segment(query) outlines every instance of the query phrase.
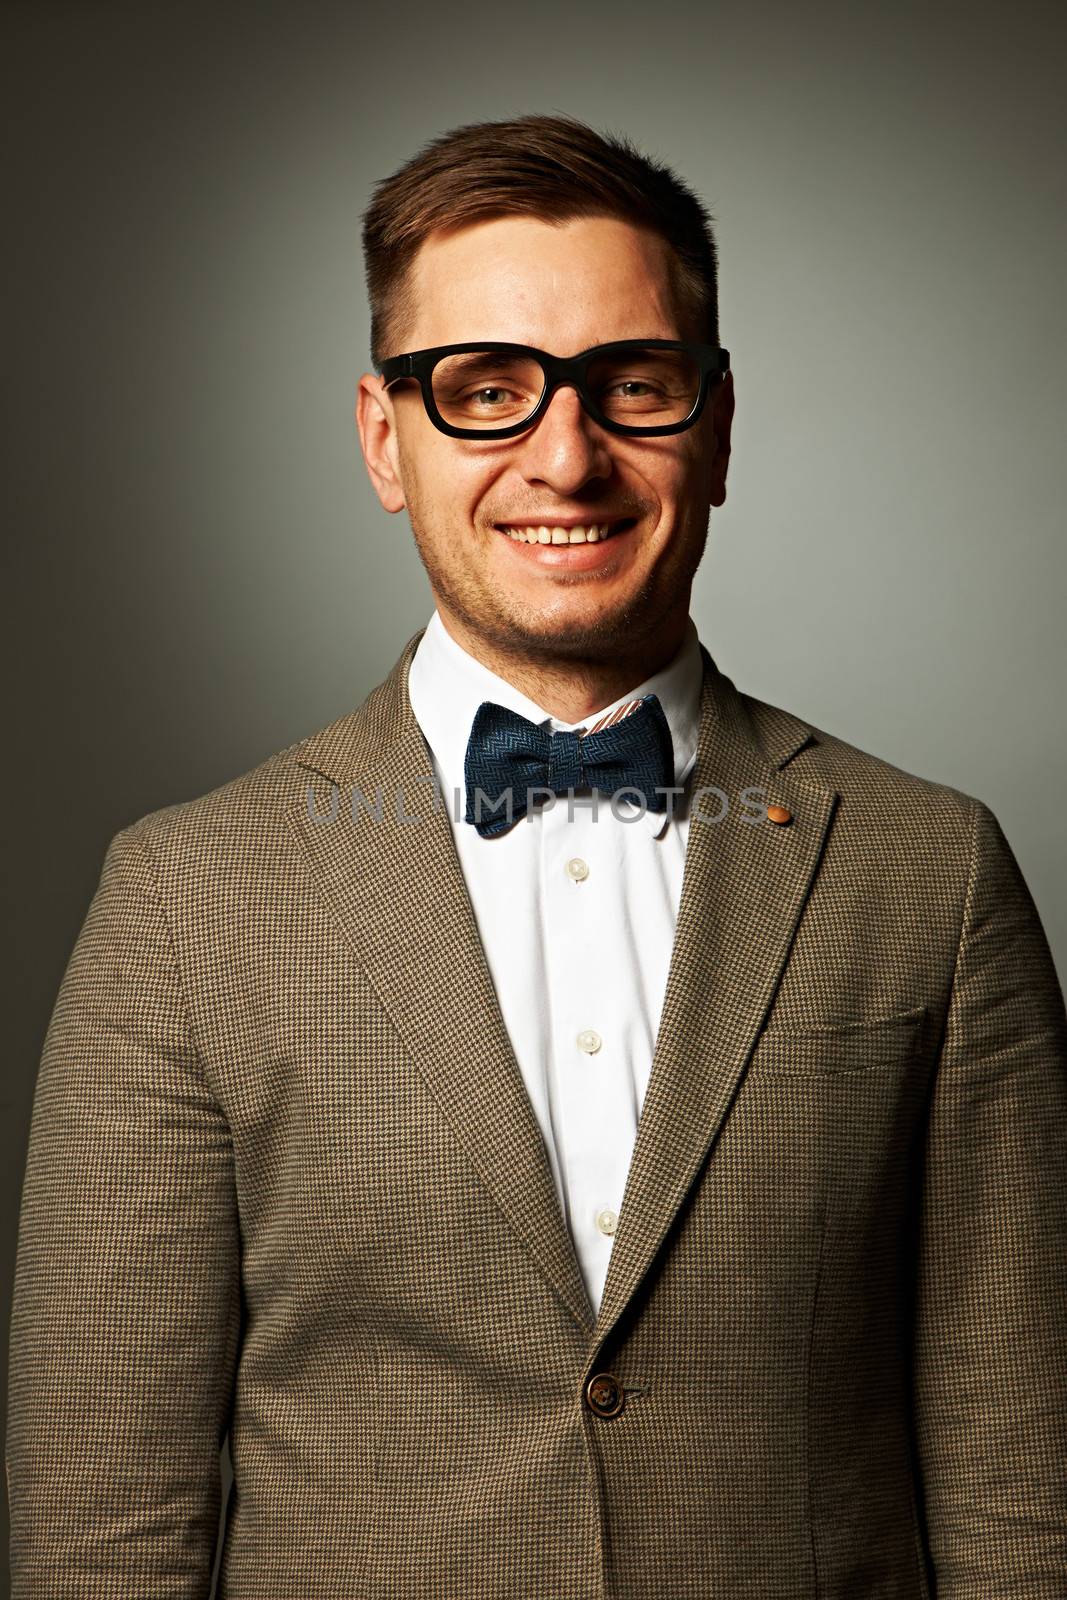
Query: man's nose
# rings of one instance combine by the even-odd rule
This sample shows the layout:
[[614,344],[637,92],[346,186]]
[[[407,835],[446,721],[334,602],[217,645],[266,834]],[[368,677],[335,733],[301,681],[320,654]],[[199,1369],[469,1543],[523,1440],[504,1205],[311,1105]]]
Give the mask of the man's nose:
[[532,429],[522,436],[521,468],[527,480],[547,483],[561,494],[572,493],[591,478],[610,476],[612,462],[604,432],[585,412],[575,387],[561,384],[554,392],[545,411]]

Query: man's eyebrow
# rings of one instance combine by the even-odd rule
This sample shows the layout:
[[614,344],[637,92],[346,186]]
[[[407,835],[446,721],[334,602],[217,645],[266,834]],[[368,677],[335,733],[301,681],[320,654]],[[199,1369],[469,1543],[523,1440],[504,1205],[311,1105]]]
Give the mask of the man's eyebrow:
[[497,362],[508,355],[519,354],[518,350],[465,350],[458,355],[443,355],[442,360],[452,366],[477,366],[479,362]]
[[506,359],[512,354],[519,354],[518,351],[505,350],[501,351],[481,350],[442,357],[442,364],[447,366],[449,372],[462,373],[471,369],[487,365],[492,365],[501,360]]

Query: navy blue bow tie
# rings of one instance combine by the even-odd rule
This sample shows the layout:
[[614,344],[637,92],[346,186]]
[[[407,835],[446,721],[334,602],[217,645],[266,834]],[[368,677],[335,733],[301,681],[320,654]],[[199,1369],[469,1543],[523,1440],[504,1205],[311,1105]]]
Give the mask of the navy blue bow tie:
[[610,793],[638,790],[648,810],[663,814],[669,802],[665,790],[674,783],[674,754],[670,728],[656,694],[647,694],[618,720],[590,732],[566,731],[552,733],[507,707],[486,700],[475,714],[465,756],[466,822],[474,825],[481,837],[492,837],[503,832],[526,813],[531,802],[530,790],[559,794],[586,787]]

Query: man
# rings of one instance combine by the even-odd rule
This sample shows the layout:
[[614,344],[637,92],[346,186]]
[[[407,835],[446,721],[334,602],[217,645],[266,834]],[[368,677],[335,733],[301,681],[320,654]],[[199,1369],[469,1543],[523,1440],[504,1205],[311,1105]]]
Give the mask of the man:
[[1063,998],[1033,901],[995,817],[980,800],[904,772],[735,687],[698,639],[688,606],[712,508],[724,504],[734,390],[716,319],[714,249],[705,211],[673,174],[569,117],[531,117],[454,129],[378,187],[365,227],[374,370],[360,381],[357,414],[365,461],[383,507],[409,514],[436,608],[362,706],[214,793],[145,817],[116,836],[59,996],[39,1076],[24,1194],[14,1314],[8,1449],[15,1596],[206,1596],[218,1514],[217,1451],[229,1428],[234,1471],[219,1589],[230,1600],[528,1600],[787,1600],[1030,1600],[1067,1594],[1066,1033]]

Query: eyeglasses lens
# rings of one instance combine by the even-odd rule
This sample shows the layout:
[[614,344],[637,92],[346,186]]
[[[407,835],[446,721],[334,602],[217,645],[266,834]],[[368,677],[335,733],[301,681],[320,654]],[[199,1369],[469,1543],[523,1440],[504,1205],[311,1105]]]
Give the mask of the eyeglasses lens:
[[694,410],[700,387],[700,370],[698,362],[683,351],[653,348],[639,348],[593,358],[588,368],[587,383],[593,399],[611,422],[638,427],[663,426],[684,420]]

